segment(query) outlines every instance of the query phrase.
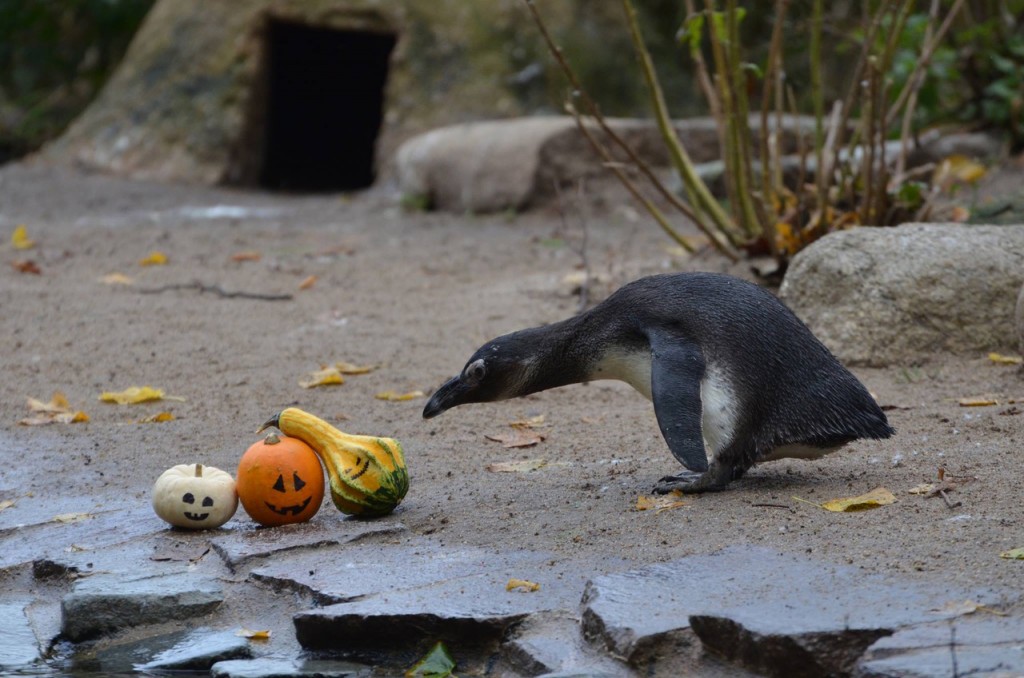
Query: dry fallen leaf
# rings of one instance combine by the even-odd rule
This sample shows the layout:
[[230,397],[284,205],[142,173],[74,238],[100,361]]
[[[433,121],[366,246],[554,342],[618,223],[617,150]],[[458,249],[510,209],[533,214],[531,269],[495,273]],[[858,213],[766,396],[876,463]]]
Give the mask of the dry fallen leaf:
[[959,399],[959,405],[962,407],[981,407],[999,405],[998,401],[989,397],[967,397]]
[[894,503],[896,499],[892,492],[882,486],[865,494],[854,497],[835,499],[822,503],[821,507],[827,510],[835,512],[854,512],[876,508]]
[[538,428],[547,426],[545,419],[545,415],[538,415],[528,418],[509,422],[509,426],[516,428]]
[[15,505],[15,500],[6,500],[0,501],[0,512]]
[[175,420],[176,418],[174,414],[170,412],[165,411],[140,419],[138,423],[161,423]]
[[956,183],[974,183],[986,174],[986,167],[964,155],[954,154],[941,161],[933,173],[932,183],[946,189]]
[[532,581],[514,578],[511,578],[506,585],[506,591],[519,590],[523,592],[537,592],[540,588],[540,584]]
[[311,373],[308,378],[299,382],[300,386],[307,389],[320,386],[344,384],[344,379],[342,375],[335,366],[323,366],[321,369]]
[[398,393],[392,390],[388,390],[375,394],[376,399],[394,402],[398,402],[411,400],[425,396],[424,392],[419,390],[403,393]]
[[1008,356],[993,352],[988,354],[988,357],[991,362],[1002,365],[1019,365],[1024,362],[1024,358],[1017,356]]
[[120,392],[104,392],[100,394],[99,399],[104,402],[108,402],[120,404],[136,404],[151,401],[164,400],[162,399],[184,401],[184,398],[175,396],[166,396],[163,391],[149,386],[141,387],[130,387]]
[[29,397],[27,400],[27,404],[33,416],[20,420],[19,424],[29,426],[36,426],[57,423],[81,423],[89,421],[88,415],[81,411],[73,410],[64,394],[57,390],[48,403]]
[[16,227],[12,233],[11,240],[12,247],[17,250],[25,250],[33,248],[35,246],[35,242],[28,237],[26,225],[22,224]]
[[517,448],[528,447],[536,445],[544,440],[546,436],[528,429],[520,428],[513,428],[511,432],[506,434],[485,434],[485,438],[492,441],[501,443],[506,448]]
[[936,485],[932,483],[922,483],[908,490],[908,493],[918,495],[926,495],[930,494],[936,490]]
[[313,287],[317,281],[317,275],[309,275],[298,286],[300,290],[305,290]]
[[163,253],[159,251],[153,251],[138,262],[140,266],[165,265],[168,261],[168,257]]
[[95,517],[93,514],[87,513],[66,513],[64,514],[58,514],[51,519],[53,522],[70,523],[91,519]]
[[349,375],[358,375],[365,374],[377,369],[378,365],[360,365],[351,363],[344,361],[338,361],[334,363],[334,367],[342,374]]
[[519,473],[536,471],[546,467],[559,466],[569,466],[570,462],[551,462],[545,459],[538,458],[505,462],[495,462],[487,465],[486,470],[493,472],[519,472]]
[[1000,557],[1006,559],[1013,559],[1024,560],[1024,547],[1019,547],[1021,548],[1016,548],[1000,553]]
[[134,283],[134,280],[128,276],[118,272],[114,272],[103,276],[98,280],[103,283],[110,285],[130,285]]
[[28,274],[41,275],[41,269],[33,260],[19,260],[11,262],[11,264],[18,272]]
[[251,630],[243,627],[243,628],[236,632],[235,635],[241,637],[253,640],[269,640],[272,634],[271,630]]
[[682,507],[687,505],[691,502],[681,500],[682,492],[675,490],[667,494],[658,496],[653,496],[639,495],[634,510],[639,511],[653,510],[656,514],[664,511]]
[[231,260],[236,262],[259,261],[262,255],[259,251],[250,250],[248,251],[243,251],[235,253],[231,256]]
[[946,613],[958,616],[970,614],[980,611],[987,612],[999,616],[1006,616],[1005,612],[990,607],[972,600],[966,600],[962,601],[952,601],[948,602],[941,608],[933,608],[931,612]]

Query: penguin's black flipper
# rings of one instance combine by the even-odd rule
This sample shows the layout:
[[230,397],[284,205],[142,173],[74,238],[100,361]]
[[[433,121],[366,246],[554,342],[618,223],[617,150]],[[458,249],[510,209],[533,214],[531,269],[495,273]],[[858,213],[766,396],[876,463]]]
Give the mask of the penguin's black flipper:
[[649,335],[651,354],[651,396],[661,432],[673,455],[690,471],[700,473],[708,470],[708,462],[703,440],[702,427],[701,381],[704,375],[706,365],[702,352],[697,344],[670,333],[660,332]]

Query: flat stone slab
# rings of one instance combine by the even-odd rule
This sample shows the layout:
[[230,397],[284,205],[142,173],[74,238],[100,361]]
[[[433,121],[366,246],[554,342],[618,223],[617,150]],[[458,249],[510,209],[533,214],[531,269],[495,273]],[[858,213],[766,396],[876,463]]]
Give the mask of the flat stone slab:
[[[922,582],[864,575],[858,568],[831,564],[761,548],[731,547],[714,554],[694,556],[671,562],[596,578],[588,584],[584,597],[583,628],[589,637],[632,664],[641,666],[656,656],[687,651],[698,638],[713,653],[761,673],[783,676],[849,674],[869,645],[903,627],[956,617],[956,612],[948,611],[950,602],[972,600],[996,606],[1016,599],[1019,594],[986,590],[968,590]],[[1019,620],[1005,619],[1005,624],[1020,624]]]
[[893,635],[880,639],[870,647],[858,665],[855,674],[859,678],[942,678],[955,675],[970,676],[1024,675],[1024,624],[1019,620],[1010,620],[980,611],[972,615],[941,623],[922,625],[899,630]]
[[255,527],[238,529],[216,535],[211,541],[212,547],[232,571],[254,560],[289,551],[317,548],[357,542],[365,538],[405,532],[407,528],[392,516],[372,521],[342,520],[337,514],[324,517],[322,512],[308,522],[276,527],[271,529]]
[[209,670],[215,663],[228,660],[251,658],[253,654],[247,639],[239,636],[234,631],[217,631],[207,628],[200,628],[189,632],[174,646],[157,654],[150,660],[134,667],[136,671],[143,672],[178,670],[201,671]]
[[0,620],[3,620],[3,633],[0,633],[0,672],[15,671],[19,670],[28,671],[40,660],[39,644],[25,612],[26,603],[22,602],[14,603],[0,603]]
[[[555,559],[549,552],[511,551],[501,554],[474,548],[444,546],[426,539],[395,545],[356,545],[325,552],[304,553],[251,571],[251,578],[274,586],[302,591],[327,606],[299,613],[294,618],[297,640],[307,649],[339,651],[358,654],[396,650],[419,651],[427,641],[445,639],[458,646],[497,643],[511,626],[532,613],[551,610],[576,610],[590,568],[581,563]],[[538,592],[506,591],[509,579],[523,579],[540,584]],[[606,564],[608,568],[622,567],[622,561],[612,560]]]
[[273,658],[259,658],[248,660],[230,660],[215,663],[209,672],[213,678],[343,678],[372,675],[373,669],[367,666],[350,662],[323,660],[292,660]]
[[222,587],[215,578],[188,572],[168,574],[133,575],[124,573],[97,574],[77,581],[72,590],[62,601],[61,608],[62,617],[61,632],[68,639],[76,642],[128,627],[193,617],[213,610],[225,599]]

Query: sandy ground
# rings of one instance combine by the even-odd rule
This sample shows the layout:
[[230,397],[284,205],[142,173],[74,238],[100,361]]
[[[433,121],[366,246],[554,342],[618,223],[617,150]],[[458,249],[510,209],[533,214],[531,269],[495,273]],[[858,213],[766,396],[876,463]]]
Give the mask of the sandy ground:
[[[0,526],[43,521],[60,511],[96,511],[148,502],[151,484],[165,467],[197,460],[232,471],[261,421],[292,404],[332,420],[348,432],[394,436],[404,442],[412,483],[400,516],[414,534],[432,534],[446,544],[467,544],[503,550],[526,547],[592,559],[599,573],[603,558],[624,558],[637,564],[665,561],[734,544],[756,544],[944,585],[1021,587],[1024,562],[1000,559],[999,552],[1024,545],[1024,405],[1005,404],[1006,397],[1024,397],[1024,380],[1018,368],[992,365],[984,356],[922,356],[918,366],[854,370],[884,406],[899,434],[886,441],[857,443],[819,462],[779,461],[756,467],[726,492],[694,498],[686,506],[658,513],[634,511],[636,499],[677,466],[661,439],[650,403],[623,383],[603,382],[567,387],[514,401],[457,408],[432,421],[421,420],[424,397],[400,403],[374,399],[378,391],[430,391],[457,372],[476,347],[494,335],[571,316],[579,302],[562,278],[578,269],[585,221],[587,263],[602,280],[591,289],[596,298],[638,275],[671,269],[743,270],[712,255],[690,258],[672,252],[666,237],[620,198],[594,199],[562,221],[554,208],[522,215],[464,216],[404,212],[386,188],[355,196],[296,197],[140,183],[13,166],[0,171],[0,438],[0,500],[15,499],[15,505],[0,512]],[[89,423],[29,428],[16,423],[27,415],[26,395],[46,400],[57,389],[90,417]],[[899,497],[895,505],[854,514],[834,514],[808,503],[864,493],[883,485]],[[342,360],[381,366],[338,387],[302,389],[298,382],[322,364]],[[508,449],[484,436],[509,432],[509,421],[544,416],[543,442],[532,448]],[[130,406],[99,403],[99,392],[149,384],[186,400]],[[949,497],[959,505],[907,493],[919,483],[935,481],[940,467],[959,484]],[[294,295],[288,302],[228,297],[175,286],[196,282],[249,293]],[[540,458],[559,463],[531,473],[492,473],[490,463]],[[1000,393],[999,406],[963,409],[959,397]],[[19,223],[39,245],[16,253],[8,237]],[[137,262],[155,249],[169,256],[166,266],[141,267]],[[117,271],[134,278],[133,286],[107,285],[99,278]],[[136,421],[165,409],[177,416],[171,423],[143,424]],[[28,257],[42,274],[19,273],[10,263]],[[233,261],[232,254],[258,250],[259,261]],[[312,274],[317,282],[303,291],[299,284]]]

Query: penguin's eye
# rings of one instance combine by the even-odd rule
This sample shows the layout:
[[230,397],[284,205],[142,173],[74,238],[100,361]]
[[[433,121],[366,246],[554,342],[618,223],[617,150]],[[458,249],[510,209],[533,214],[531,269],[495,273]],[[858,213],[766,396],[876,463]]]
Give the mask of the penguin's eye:
[[483,379],[486,373],[486,368],[483,359],[478,359],[466,367],[464,371],[464,379],[471,383],[478,383]]

